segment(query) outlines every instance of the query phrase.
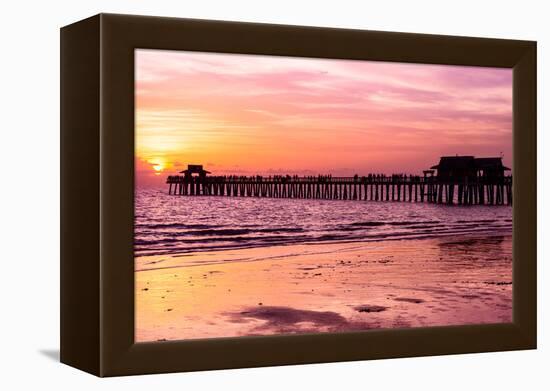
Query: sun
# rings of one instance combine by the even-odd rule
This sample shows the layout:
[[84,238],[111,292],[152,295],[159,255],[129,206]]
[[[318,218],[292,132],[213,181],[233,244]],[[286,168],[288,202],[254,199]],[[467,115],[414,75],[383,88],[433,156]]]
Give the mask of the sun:
[[154,171],[155,175],[160,175],[160,174],[165,168],[165,163],[163,159],[156,158],[148,160],[148,163],[150,163],[152,168]]

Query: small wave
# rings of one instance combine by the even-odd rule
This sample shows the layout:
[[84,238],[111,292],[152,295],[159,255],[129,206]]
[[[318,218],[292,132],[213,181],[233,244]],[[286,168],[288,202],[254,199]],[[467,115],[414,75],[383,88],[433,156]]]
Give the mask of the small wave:
[[386,224],[385,222],[371,221],[367,222],[355,222],[348,225],[353,226],[364,227],[377,226],[381,226]]
[[274,227],[276,228],[261,228],[257,229],[247,228],[228,228],[206,229],[197,229],[175,230],[172,228],[169,230],[156,229],[158,230],[135,230],[141,235],[158,235],[160,234],[168,236],[228,236],[252,234],[263,233],[290,233],[303,232],[304,228],[279,227],[281,228]]
[[439,223],[439,221],[434,221],[436,220],[432,221],[402,221],[388,222],[385,224],[392,226],[403,226],[419,224],[432,224]]
[[343,242],[365,242],[414,238],[470,234],[474,233],[487,234],[498,232],[510,232],[512,227],[503,225],[504,226],[456,227],[428,227],[411,230],[402,230],[390,232],[380,232],[352,234],[342,232],[320,233],[312,232],[308,235],[278,235],[249,237],[245,236],[194,238],[179,239],[175,238],[166,238],[146,240],[134,240],[134,250],[137,255],[160,255],[232,249],[266,247],[276,245],[320,243]]
[[215,226],[202,224],[186,224],[178,223],[156,224],[143,224],[137,223],[139,224],[135,224],[135,228],[159,229],[167,228],[178,229],[200,229],[215,228]]
[[473,219],[471,220],[456,220],[456,223],[491,223],[497,221],[493,219]]
[[356,222],[349,224],[350,226],[363,227],[367,227],[382,226],[386,225],[391,226],[404,226],[418,224],[436,224],[440,221],[368,221],[366,222]]
[[322,241],[317,238],[311,238],[308,240],[286,240],[279,243],[270,243],[272,244],[250,242],[242,243],[232,243],[192,247],[175,247],[168,249],[160,249],[150,248],[139,251],[135,249],[135,256],[154,256],[169,255],[177,257],[182,256],[187,256],[191,253],[198,253],[214,251],[236,250],[271,246],[276,245],[284,246],[298,244],[308,245],[326,243],[373,243],[384,241],[407,240],[415,240],[436,238],[453,237],[457,236],[479,234],[489,238],[493,236],[511,233],[511,229],[504,229],[500,230],[481,230],[475,231],[467,230],[459,232],[440,232],[436,233],[427,231],[397,235],[377,235],[373,237],[361,238],[355,238],[351,237],[344,240],[340,239],[334,240],[324,240]]
[[[142,239],[134,239],[134,246],[154,246],[159,244],[174,243],[174,242],[191,244],[198,243],[229,242],[244,242],[248,241],[260,243],[263,242],[272,242],[282,240],[288,240],[289,236],[276,235],[271,236],[251,237],[242,236],[215,237],[178,238]],[[295,235],[294,239],[306,239],[309,237],[296,237]]]

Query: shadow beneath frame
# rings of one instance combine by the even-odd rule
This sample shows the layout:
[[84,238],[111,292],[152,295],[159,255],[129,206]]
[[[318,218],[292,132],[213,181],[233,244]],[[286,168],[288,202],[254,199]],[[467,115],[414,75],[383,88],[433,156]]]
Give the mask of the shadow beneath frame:
[[40,348],[39,353],[48,358],[57,362],[61,361],[60,360],[60,353],[59,349],[41,349]]

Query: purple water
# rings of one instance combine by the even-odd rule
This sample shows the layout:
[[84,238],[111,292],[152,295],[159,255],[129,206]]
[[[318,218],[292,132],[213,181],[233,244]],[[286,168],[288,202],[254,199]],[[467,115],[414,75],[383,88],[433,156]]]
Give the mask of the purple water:
[[304,243],[371,241],[420,238],[467,234],[489,235],[512,232],[512,208],[508,206],[452,206],[423,203],[287,199],[216,197],[189,197],[168,195],[166,189],[137,189],[135,199],[135,256],[178,254],[193,252]]

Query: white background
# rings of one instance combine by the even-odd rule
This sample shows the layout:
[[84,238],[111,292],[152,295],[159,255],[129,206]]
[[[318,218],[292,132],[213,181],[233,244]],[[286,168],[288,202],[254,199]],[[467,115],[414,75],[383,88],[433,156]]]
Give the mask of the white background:
[[[544,8],[546,1],[420,1],[313,1],[283,0],[170,1],[158,0],[32,1],[2,2],[1,14],[0,111],[0,224],[1,229],[0,274],[0,384],[4,390],[42,388],[79,389],[151,389],[155,387],[174,387],[191,391],[214,389],[267,390],[354,389],[491,390],[548,389],[550,364],[547,299],[549,295],[548,262],[549,248],[547,244],[550,217],[548,204],[550,163],[548,157],[549,143],[546,110],[550,110],[549,79],[550,12]],[[59,27],[100,12],[108,12],[290,24],[537,40],[539,59],[538,142],[539,202],[539,350],[532,351],[391,360],[178,374],[99,379],[56,362],[59,339],[59,73]]]

